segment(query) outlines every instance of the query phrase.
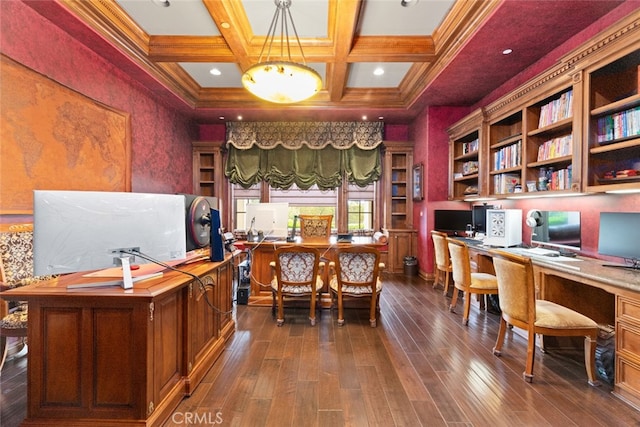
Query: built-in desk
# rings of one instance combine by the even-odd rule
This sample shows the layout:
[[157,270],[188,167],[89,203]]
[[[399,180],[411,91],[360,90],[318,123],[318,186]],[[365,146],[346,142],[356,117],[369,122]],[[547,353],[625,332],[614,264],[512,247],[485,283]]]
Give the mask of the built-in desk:
[[166,269],[161,277],[138,282],[129,291],[118,287],[67,290],[67,285],[105,279],[87,278],[74,274],[4,292],[0,296],[6,299],[26,300],[29,304],[27,390],[28,395],[27,414],[23,426],[39,425],[96,426],[104,425],[161,426],[185,396],[191,394],[224,349],[225,343],[235,330],[232,314],[232,256],[221,262],[202,261],[177,267],[201,279]]
[[[604,325],[615,325],[616,345],[614,393],[640,410],[640,271],[622,268],[605,267],[606,262],[591,258],[579,257],[575,260],[562,261],[557,258],[541,256],[531,256],[535,275],[538,298],[556,302],[588,316],[598,323]],[[477,271],[494,273],[493,265],[488,246],[468,244],[472,260],[476,265]],[[503,250],[517,253],[521,253],[517,247]]]
[[379,243],[370,237],[354,236],[351,242],[338,242],[334,235],[327,241],[307,241],[301,242],[299,238],[294,242],[278,241],[243,242],[251,252],[251,291],[249,297],[249,305],[272,306],[271,282],[273,274],[269,263],[275,260],[274,253],[278,247],[290,245],[303,245],[317,248],[320,252],[321,258],[325,263],[325,268],[322,276],[324,284],[320,303],[321,307],[330,307],[331,303],[328,286],[329,278],[329,270],[328,265],[330,261],[335,261],[335,252],[336,248],[355,245],[372,246],[382,248],[387,244]]

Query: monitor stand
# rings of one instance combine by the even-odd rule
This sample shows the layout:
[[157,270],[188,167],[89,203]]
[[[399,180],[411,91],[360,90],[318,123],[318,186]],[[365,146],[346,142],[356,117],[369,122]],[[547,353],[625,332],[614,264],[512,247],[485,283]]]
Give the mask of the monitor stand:
[[133,282],[131,270],[130,255],[122,255],[119,259],[122,266],[123,275],[122,286],[123,289],[133,289]]

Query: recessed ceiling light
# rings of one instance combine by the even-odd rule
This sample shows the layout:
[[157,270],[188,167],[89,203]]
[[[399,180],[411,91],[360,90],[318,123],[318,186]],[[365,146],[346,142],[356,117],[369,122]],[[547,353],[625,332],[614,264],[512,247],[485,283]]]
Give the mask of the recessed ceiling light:
[[219,118],[218,116],[219,120],[223,120],[226,118],[223,116],[219,116]]
[[213,68],[211,69],[210,70],[210,74],[214,75],[215,76],[220,76],[222,74],[220,70],[217,68]]
[[502,52],[503,55],[507,55],[512,53],[513,51],[512,49],[508,48],[506,50],[505,48]]
[[222,21],[221,26],[224,29],[228,29],[230,28],[230,24],[227,22],[223,22]]
[[366,121],[367,120],[367,116],[365,115],[363,115],[362,118],[363,121]]
[[379,116],[378,119],[378,120],[382,120],[385,118],[383,116]]
[[385,71],[384,70],[382,67],[377,67],[373,72],[374,75],[379,76],[383,75]]
[[240,115],[238,115],[237,118],[237,120],[241,120],[244,118]]

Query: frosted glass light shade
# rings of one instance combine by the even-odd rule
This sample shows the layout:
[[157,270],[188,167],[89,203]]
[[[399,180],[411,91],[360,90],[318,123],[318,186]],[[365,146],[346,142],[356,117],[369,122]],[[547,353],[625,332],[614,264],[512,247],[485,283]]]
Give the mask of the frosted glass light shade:
[[309,98],[319,92],[322,86],[322,80],[318,73],[307,65],[284,61],[270,61],[256,64],[248,69],[242,76],[242,85],[250,92],[260,98],[273,103],[287,104],[300,102]]

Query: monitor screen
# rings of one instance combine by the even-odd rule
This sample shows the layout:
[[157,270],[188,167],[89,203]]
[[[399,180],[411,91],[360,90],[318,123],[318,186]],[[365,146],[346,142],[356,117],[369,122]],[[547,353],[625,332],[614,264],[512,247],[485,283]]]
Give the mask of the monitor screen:
[[434,230],[441,231],[450,234],[461,234],[465,232],[467,225],[473,223],[472,210],[434,210]]
[[540,211],[541,215],[540,221],[540,225],[533,228],[531,240],[532,244],[536,244],[553,247],[577,251],[581,250],[581,233],[580,212],[576,211]]
[[600,218],[598,248],[599,254],[623,258],[631,261],[638,265],[638,260],[640,260],[640,212],[600,212]]
[[254,232],[262,232],[266,238],[284,239],[287,237],[288,225],[289,204],[286,202],[279,202],[275,203],[250,203],[246,205],[245,228],[247,231],[251,230]]
[[476,205],[472,206],[472,219],[473,229],[475,232],[484,233],[486,232],[486,211],[490,209],[494,209],[494,205],[489,205],[483,204],[485,205]]
[[[185,225],[185,199],[183,195],[79,191],[36,191],[34,193],[34,275],[59,274],[103,269],[118,266],[119,259],[122,255],[119,250],[135,248],[141,253],[159,261],[174,261],[186,258]],[[138,264],[151,262],[138,256],[131,261]]]

